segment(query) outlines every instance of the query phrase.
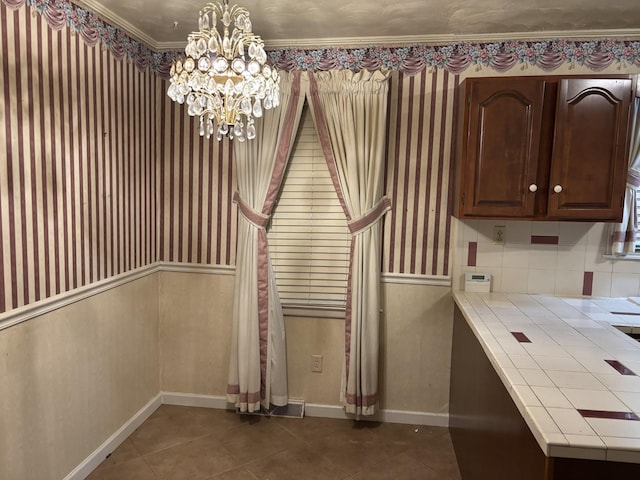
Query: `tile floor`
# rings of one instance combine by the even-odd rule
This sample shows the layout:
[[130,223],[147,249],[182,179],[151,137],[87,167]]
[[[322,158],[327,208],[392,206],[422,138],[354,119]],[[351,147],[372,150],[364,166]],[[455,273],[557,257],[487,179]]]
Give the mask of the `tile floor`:
[[309,417],[298,419],[239,415],[223,410],[163,405],[89,476],[87,480],[214,480],[370,480],[383,479],[406,480],[461,480],[448,428],[341,420]]

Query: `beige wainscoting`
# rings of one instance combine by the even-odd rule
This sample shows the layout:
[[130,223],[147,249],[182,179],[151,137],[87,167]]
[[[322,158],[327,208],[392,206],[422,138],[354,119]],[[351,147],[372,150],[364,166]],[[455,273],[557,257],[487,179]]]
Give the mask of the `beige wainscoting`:
[[[446,415],[448,411],[449,377],[453,303],[449,286],[395,284],[386,282],[382,286],[381,349],[381,409]],[[226,389],[234,277],[226,274],[209,274],[162,271],[160,275],[160,320],[161,390],[167,392],[224,397]],[[341,318],[286,317],[288,378],[290,397],[304,400],[307,405],[339,406],[344,342],[344,322]],[[323,355],[323,373],[311,372],[311,355]]]
[[151,274],[79,301],[0,331],[0,478],[14,480],[64,478],[128,421],[159,392],[157,275]]

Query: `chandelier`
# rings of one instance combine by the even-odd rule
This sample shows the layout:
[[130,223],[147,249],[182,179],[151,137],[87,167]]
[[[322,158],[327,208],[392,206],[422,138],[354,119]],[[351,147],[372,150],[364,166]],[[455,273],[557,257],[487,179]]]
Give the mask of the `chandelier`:
[[[209,138],[214,132],[214,122],[217,126],[217,140],[227,136],[242,141],[255,138],[256,134],[254,119],[262,116],[264,110],[279,106],[279,76],[276,69],[267,64],[267,57],[262,39],[253,33],[248,10],[237,5],[229,6],[227,0],[223,3],[208,3],[199,11],[199,31],[190,33],[185,50],[186,58],[173,61],[170,73],[170,84],[167,93],[170,98],[180,104],[186,103],[189,116],[200,116],[200,135]],[[222,36],[217,27],[221,21]]]

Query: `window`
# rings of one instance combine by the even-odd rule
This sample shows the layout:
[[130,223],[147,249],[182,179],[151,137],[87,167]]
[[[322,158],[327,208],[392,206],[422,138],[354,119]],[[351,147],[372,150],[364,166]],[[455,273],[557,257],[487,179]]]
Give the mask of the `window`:
[[341,308],[345,307],[350,243],[351,237],[345,216],[334,189],[310,112],[305,105],[290,159],[268,232],[269,247],[281,301],[285,307],[332,307]]

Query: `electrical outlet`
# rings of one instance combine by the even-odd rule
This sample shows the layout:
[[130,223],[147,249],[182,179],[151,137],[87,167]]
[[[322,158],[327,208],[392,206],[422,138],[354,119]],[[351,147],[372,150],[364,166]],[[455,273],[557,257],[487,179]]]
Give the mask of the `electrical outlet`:
[[497,225],[493,227],[493,242],[497,244],[504,244],[506,239],[506,226],[502,225]]
[[314,372],[318,372],[318,373],[322,372],[323,366],[323,356],[321,355],[312,355],[311,371]]

